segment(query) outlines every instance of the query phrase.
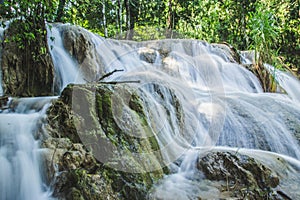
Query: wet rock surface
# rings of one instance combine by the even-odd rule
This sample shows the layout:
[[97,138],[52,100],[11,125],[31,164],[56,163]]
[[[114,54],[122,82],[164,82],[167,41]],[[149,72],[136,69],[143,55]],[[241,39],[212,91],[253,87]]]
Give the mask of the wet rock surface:
[[279,185],[280,177],[271,169],[252,158],[248,156],[239,154],[238,153],[234,154],[227,152],[210,152],[203,156],[200,156],[197,162],[197,167],[204,175],[208,180],[217,181],[222,181],[222,187],[218,189],[222,192],[222,194],[228,198],[241,199],[285,199],[283,191],[278,192],[275,188]]
[[[162,169],[158,166],[157,171],[148,172],[134,173],[126,172],[125,168],[139,169],[143,168],[143,164],[129,157],[128,162],[124,163],[124,171],[116,169],[113,163],[108,162],[100,162],[98,158],[106,153],[110,155],[109,148],[108,150],[98,145],[102,138],[111,142],[116,148],[120,147],[123,151],[148,152],[159,148],[155,138],[141,139],[135,139],[130,137],[123,131],[119,128],[113,118],[111,108],[111,96],[114,90],[113,87],[100,85],[96,90],[87,85],[69,85],[63,92],[61,96],[48,110],[48,124],[46,128],[50,136],[44,140],[43,146],[49,149],[49,153],[46,160],[48,171],[48,179],[53,181],[51,184],[54,191],[53,195],[59,199],[145,199],[148,191],[154,182],[162,177],[164,173]],[[133,98],[130,104],[133,111],[143,116],[142,109],[138,99]],[[154,156],[146,158],[152,165],[158,165],[158,158]],[[76,101],[74,96],[74,92],[80,95],[82,102],[77,105],[71,105]],[[81,115],[75,106],[86,111]],[[83,135],[85,139],[83,146],[82,142]],[[91,108],[89,103],[93,104],[94,109]],[[86,145],[88,140],[91,146]],[[99,129],[97,131],[96,124]]]
[[68,26],[62,25],[61,32],[63,40],[63,44],[65,48],[69,53],[77,62],[81,71],[84,75],[88,81],[93,81],[100,77],[94,77],[97,73],[101,74],[105,73],[102,70],[104,69],[102,60],[101,56],[97,52],[98,48],[103,48],[103,45],[105,45],[105,41],[97,46],[92,42],[93,38],[92,38],[90,33],[86,31],[75,26]]

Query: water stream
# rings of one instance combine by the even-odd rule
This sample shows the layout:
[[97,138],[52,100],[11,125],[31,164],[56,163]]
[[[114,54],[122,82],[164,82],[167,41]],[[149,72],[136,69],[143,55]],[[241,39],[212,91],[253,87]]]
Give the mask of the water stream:
[[60,92],[70,83],[83,83],[85,82],[78,70],[78,65],[75,59],[74,60],[71,56],[64,48],[63,42],[60,30],[59,29],[59,25],[55,25],[47,24],[47,28],[48,46],[50,50],[55,69],[55,78],[54,82],[53,87],[54,92]]
[[41,122],[45,116],[45,111],[49,104],[51,98],[26,98],[24,99],[10,100],[10,109],[3,111],[0,115],[0,178],[0,200],[31,200],[35,199],[44,200],[50,200],[51,193],[47,187],[43,183],[43,176],[44,172],[41,160],[41,156],[43,156],[43,150],[39,148],[39,136],[41,133]]

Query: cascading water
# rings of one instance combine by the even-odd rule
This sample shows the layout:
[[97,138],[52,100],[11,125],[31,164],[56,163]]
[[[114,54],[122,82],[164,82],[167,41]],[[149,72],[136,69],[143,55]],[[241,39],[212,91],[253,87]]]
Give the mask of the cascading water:
[[[108,77],[107,81],[116,81],[137,80],[141,82],[139,86],[130,85],[140,92],[152,130],[155,134],[162,150],[165,164],[170,164],[170,168],[173,173],[165,178],[153,191],[149,198],[168,199],[194,199],[200,196],[204,198],[218,198],[219,193],[215,187],[207,182],[197,180],[205,178],[195,169],[195,164],[200,153],[216,149],[223,151],[236,152],[240,150],[241,154],[249,155],[274,168],[280,174],[290,173],[288,174],[296,180],[288,183],[284,182],[280,186],[290,193],[292,197],[296,197],[300,194],[290,189],[299,179],[296,172],[300,170],[300,146],[297,140],[300,121],[300,108],[298,103],[299,81],[281,72],[277,73],[280,79],[284,77],[291,82],[280,82],[289,95],[264,93],[257,78],[242,66],[230,61],[230,55],[219,49],[200,41],[171,40],[140,43],[109,41],[101,41],[101,46],[97,50],[104,64],[106,73],[115,69],[123,69],[125,73]],[[275,166],[279,158],[286,160],[295,168],[287,171]],[[116,117],[120,127],[124,127],[127,119],[126,117]],[[167,51],[164,59],[157,55],[158,50]],[[180,164],[171,164],[178,158]],[[92,40],[98,40],[94,36]]]
[[[266,123],[267,116],[274,111],[274,107],[278,110],[286,106],[287,113],[297,119],[299,115],[299,107],[294,108],[285,96],[277,94],[264,94],[256,77],[240,65],[229,62],[221,56],[210,46],[202,42],[192,41],[190,52],[187,52],[184,45],[188,41],[170,41],[170,54],[162,61],[154,65],[141,61],[138,53],[140,49],[132,44],[124,44],[116,42],[101,42],[104,44],[98,49],[99,55],[103,55],[106,71],[111,71],[117,68],[125,69],[125,74],[111,78],[110,80],[140,80],[146,101],[154,100],[154,103],[147,102],[150,112],[151,106],[160,105],[154,110],[158,112],[162,109],[161,105],[171,112],[170,116],[177,116],[174,106],[174,96],[179,98],[180,104],[189,120],[185,120],[185,131],[194,136],[191,146],[203,146],[205,137],[212,140],[210,145],[219,144],[217,145],[250,148],[256,148],[278,152],[297,157],[299,156],[299,148],[292,135],[288,134],[287,127],[282,122],[286,116],[279,116],[270,123]],[[161,118],[168,118],[166,113],[150,113],[149,117],[157,126],[166,128],[166,130],[155,130],[164,132],[164,138],[175,130],[180,130],[177,120],[173,119],[169,128],[162,124]],[[148,42],[159,49],[159,42]],[[170,135],[168,139],[160,138],[160,140],[168,140],[173,137]],[[281,132],[287,132],[287,134],[281,136]],[[289,148],[291,141],[294,146]],[[286,138],[281,141],[277,138]],[[158,57],[155,51],[154,56]],[[159,98],[158,92],[161,93]]]
[[300,94],[298,90],[300,87],[300,83],[298,79],[291,74],[286,72],[283,72],[279,70],[274,68],[273,66],[266,64],[265,63],[266,70],[267,68],[272,75],[273,73],[274,78],[285,91],[292,100],[300,102]]
[[[92,77],[82,77],[79,72],[87,69],[77,69],[81,66],[68,52],[65,48],[61,34],[62,29],[67,30],[66,25],[53,25],[48,31],[49,48],[55,65],[56,76],[55,84],[59,94],[68,83],[84,83],[86,79],[92,82],[107,73],[117,69],[124,71],[113,74],[101,81],[123,82],[139,94],[142,100],[146,117],[152,131],[158,140],[163,158],[162,165],[168,166],[171,172],[152,189],[149,198],[168,199],[175,199],[218,198],[219,192],[211,183],[207,182],[203,176],[195,167],[199,154],[215,150],[235,152],[251,156],[263,162],[277,170],[279,174],[285,173],[292,177],[294,182],[283,182],[280,186],[290,193],[294,192],[294,197],[300,196],[299,192],[293,191],[291,186],[299,181],[300,161],[300,145],[296,138],[299,133],[300,115],[298,92],[299,81],[292,79],[294,83],[289,83],[289,89],[281,83],[288,94],[264,94],[257,78],[250,72],[243,67],[232,61],[230,53],[207,43],[194,40],[170,40],[152,41],[139,43],[123,41],[106,40],[85,31],[93,47],[93,54],[81,63],[94,63],[96,74]],[[40,158],[42,150],[38,148],[38,132],[50,98],[12,100],[11,108],[0,114],[0,160],[0,195],[1,199],[50,199],[47,187],[43,187],[42,174]],[[128,116],[115,112],[115,119],[120,127],[127,130],[128,126],[134,126],[134,122],[128,125]],[[277,166],[279,157],[287,161],[289,170],[283,172],[284,169]]]
[[37,199],[42,200],[46,200],[50,199],[50,193],[47,187],[43,185],[42,175],[44,171],[41,165],[41,157],[43,154],[43,150],[39,148],[39,141],[37,140],[41,126],[41,121],[45,116],[45,112],[50,100],[49,98],[33,98],[27,99],[11,100],[9,109],[3,111],[0,115],[0,178],[0,199],[7,200],[21,200],[19,199],[30,200]]
[[[50,188],[46,185],[45,170],[42,157],[46,155],[44,150],[40,148],[40,138],[43,133],[43,125],[46,115],[46,111],[49,106],[52,99],[57,97],[37,97],[33,98],[23,98],[19,99],[13,98],[5,106],[5,102],[1,102],[0,125],[0,200],[52,200]],[[55,84],[59,93],[68,83],[82,83],[84,81],[78,72],[75,61],[69,56],[63,48],[61,37],[57,29],[53,27],[52,32],[48,31],[49,37],[55,37],[55,41],[49,38],[49,46],[51,50],[55,66],[56,78]],[[2,73],[0,70],[0,96],[3,96],[2,84]],[[3,39],[4,28],[0,28],[0,39]],[[0,50],[0,60],[1,58],[1,49]]]
[[[54,90],[59,90],[60,93],[69,83],[83,83],[85,82],[83,78],[79,72],[78,69],[76,61],[70,56],[64,48],[62,37],[59,28],[59,24],[56,24],[52,25],[48,24],[47,36],[48,38],[48,47],[49,47],[52,58],[54,64],[55,70]],[[53,91],[56,92],[58,91]]]

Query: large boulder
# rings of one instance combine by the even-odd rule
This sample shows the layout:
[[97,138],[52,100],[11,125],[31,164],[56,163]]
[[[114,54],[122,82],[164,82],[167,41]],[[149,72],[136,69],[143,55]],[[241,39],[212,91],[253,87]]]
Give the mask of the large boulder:
[[[49,149],[46,159],[49,180],[55,180],[52,184],[54,192],[53,196],[59,199],[145,199],[149,190],[155,182],[163,176],[164,172],[159,163],[160,155],[153,155],[147,156],[147,162],[156,167],[153,167],[154,171],[144,167],[143,161],[130,156],[129,152],[146,153],[150,153],[159,149],[159,147],[155,137],[139,138],[132,137],[119,127],[113,116],[112,105],[112,97],[115,92],[115,86],[99,85],[69,85],[62,93],[60,98],[54,102],[48,111],[48,123],[47,128],[49,135],[43,142],[43,146]],[[140,99],[135,94],[129,104],[130,111],[139,118],[141,123],[146,126],[144,117],[143,108]],[[107,155],[112,155],[111,148],[115,151],[124,152],[121,157],[111,156],[107,157]],[[107,141],[113,146],[110,148],[106,148],[101,141]],[[122,161],[125,168],[120,168]]]
[[229,152],[210,152],[204,155],[200,155],[197,163],[197,167],[205,176],[208,180],[215,181],[223,181],[222,187],[219,189],[223,196],[227,196],[227,198],[248,199],[280,199],[287,196],[281,191],[277,192],[275,188],[279,185],[279,176],[270,168],[251,157],[245,155],[237,154],[239,153],[234,154]]
[[[99,53],[97,52],[97,48],[101,48],[101,44],[97,44],[100,46],[96,46],[93,42],[93,37],[99,37],[89,32],[84,29],[74,26],[62,25],[61,28],[63,43],[66,50],[77,62],[81,71],[88,81],[93,81],[100,77],[96,77],[95,74],[103,74],[104,65],[103,63],[103,59]],[[105,40],[102,41],[105,43]]]

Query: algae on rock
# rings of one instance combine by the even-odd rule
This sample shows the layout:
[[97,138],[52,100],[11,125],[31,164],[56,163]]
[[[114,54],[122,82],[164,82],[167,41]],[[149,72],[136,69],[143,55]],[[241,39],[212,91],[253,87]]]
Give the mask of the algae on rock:
[[223,181],[223,188],[221,188],[221,192],[227,193],[229,199],[235,197],[245,199],[281,199],[279,195],[277,194],[275,189],[279,184],[279,178],[277,174],[269,168],[258,161],[248,156],[244,155],[234,154],[227,152],[211,152],[207,154],[199,156],[197,164],[197,168],[204,173],[207,179],[214,181]]
[[[49,179],[53,179],[54,196],[60,199],[105,199],[109,198],[116,199],[144,199],[155,181],[163,177],[164,171],[160,164],[161,155],[158,154],[159,146],[154,135],[150,137],[143,137],[137,138],[125,132],[117,123],[113,111],[112,99],[117,86],[105,85],[69,85],[62,93],[59,99],[55,101],[48,111],[48,122],[47,129],[50,137],[44,141],[44,146],[51,149],[47,160],[49,171]],[[141,102],[138,96],[133,94],[127,108],[134,117],[138,119],[143,130],[147,132],[147,136],[151,134],[146,121]],[[64,146],[59,146],[60,142],[66,140],[67,137],[71,142]],[[146,161],[155,167],[149,167],[156,170],[150,170],[145,163]],[[57,165],[57,172],[50,168]],[[134,153],[147,156],[136,157]],[[130,92],[125,90],[124,93]]]

